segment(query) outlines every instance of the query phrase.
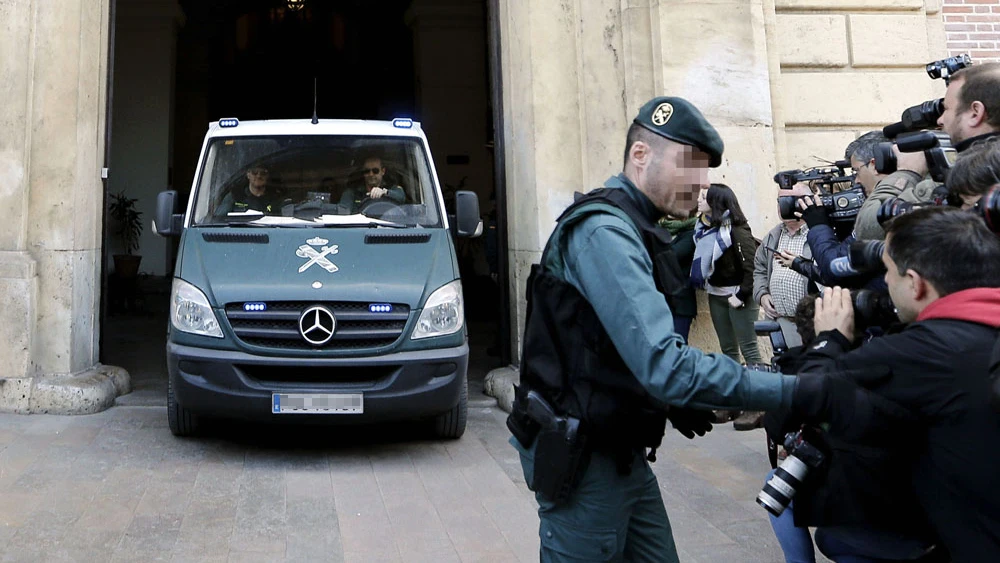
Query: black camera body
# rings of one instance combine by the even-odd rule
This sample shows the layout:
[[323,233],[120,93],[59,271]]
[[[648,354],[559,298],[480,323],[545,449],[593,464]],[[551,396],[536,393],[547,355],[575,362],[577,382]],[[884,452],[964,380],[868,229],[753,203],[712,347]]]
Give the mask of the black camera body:
[[[923,151],[932,178],[937,182],[944,182],[948,172],[957,158],[957,152],[947,134],[937,131],[919,131],[900,135],[894,141],[900,152],[918,152]],[[875,162],[876,170],[882,174],[889,174],[897,170],[898,161],[892,149],[893,143],[880,143],[875,149]]]
[[956,56],[947,58],[932,62],[926,65],[925,69],[930,78],[935,79],[943,78],[946,84],[950,83],[951,76],[958,71],[971,65],[972,60],[968,53]]
[[832,166],[780,171],[775,174],[774,180],[780,189],[790,189],[796,184],[802,182],[811,183],[832,192],[837,184],[854,184],[855,175],[846,173],[851,167],[850,160],[838,160]]
[[[860,210],[865,200],[864,192],[862,186],[855,186],[850,189],[831,194],[820,194],[820,199],[830,218],[836,221],[853,221]],[[801,196],[778,196],[778,202],[780,219],[797,219],[794,214],[797,210],[796,203]]]
[[771,514],[777,517],[785,510],[810,471],[818,469],[824,462],[826,458],[825,454],[803,437],[803,430],[786,434],[784,446],[789,455],[775,471],[756,498],[756,502],[766,509]]

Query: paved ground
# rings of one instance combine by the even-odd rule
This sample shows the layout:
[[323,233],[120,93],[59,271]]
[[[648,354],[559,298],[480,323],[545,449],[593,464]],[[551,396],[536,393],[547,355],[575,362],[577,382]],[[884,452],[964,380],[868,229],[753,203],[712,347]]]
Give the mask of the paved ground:
[[[537,515],[503,424],[505,414],[494,407],[473,407],[468,432],[461,440],[448,442],[425,441],[407,426],[344,430],[281,428],[236,425],[220,428],[207,438],[181,440],[170,436],[163,407],[117,407],[97,415],[69,417],[1,415],[0,423],[0,560],[7,561],[474,561],[532,561],[537,559]],[[739,433],[726,426],[695,442],[670,432],[655,467],[684,562],[781,561],[763,510],[752,502],[768,464],[761,451],[762,431]]]
[[[122,317],[104,344],[110,356],[133,373],[136,391],[102,414],[73,417],[0,415],[0,561],[443,561],[537,561],[537,519],[533,497],[525,486],[515,452],[506,442],[505,414],[481,393],[482,377],[493,366],[483,352],[491,342],[473,332],[469,429],[460,441],[426,441],[412,424],[364,429],[268,427],[233,424],[216,428],[208,437],[177,440],[167,430],[162,335],[163,319]],[[767,468],[762,431],[738,432],[725,425],[692,442],[669,430],[655,466],[683,562],[777,562],[783,560],[763,510],[753,502]]]

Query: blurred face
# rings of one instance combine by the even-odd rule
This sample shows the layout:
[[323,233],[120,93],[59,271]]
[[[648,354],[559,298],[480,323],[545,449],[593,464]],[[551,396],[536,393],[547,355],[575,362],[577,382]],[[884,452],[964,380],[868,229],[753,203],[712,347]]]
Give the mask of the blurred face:
[[959,95],[965,79],[957,79],[951,81],[947,88],[944,100],[944,109],[937,123],[942,129],[951,139],[954,145],[970,137],[964,117],[965,117],[967,108],[960,107]]
[[362,170],[366,188],[380,187],[385,173],[385,169],[382,165],[381,159],[368,159],[364,162]]
[[707,196],[708,188],[701,188],[699,192],[697,200],[697,211],[700,213],[708,213],[711,209],[707,202]]
[[914,279],[910,271],[900,275],[897,266],[889,255],[888,249],[891,242],[891,237],[886,240],[886,246],[882,256],[882,260],[886,268],[885,279],[892,302],[896,308],[899,319],[905,323],[913,322],[920,312],[916,305]]
[[862,185],[866,196],[871,194],[878,182],[879,178],[875,166],[874,158],[867,163],[852,156],[850,160],[852,169],[856,175],[856,182]]
[[269,175],[269,170],[263,167],[253,167],[247,174],[248,181],[251,189],[259,192],[265,190]]
[[659,210],[679,216],[686,216],[695,203],[699,189],[708,186],[708,173],[710,158],[708,154],[693,147],[665,140],[659,150],[653,147],[649,164],[644,173],[644,192]]
[[972,195],[962,194],[958,194],[962,202],[960,209],[965,210],[971,209],[977,205],[979,201],[982,197],[982,194]]

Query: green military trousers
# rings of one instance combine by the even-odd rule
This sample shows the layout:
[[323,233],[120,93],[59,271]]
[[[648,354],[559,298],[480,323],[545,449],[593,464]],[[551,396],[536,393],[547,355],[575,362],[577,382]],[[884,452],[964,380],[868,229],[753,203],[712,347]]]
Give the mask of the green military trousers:
[[[557,506],[535,495],[539,505],[540,562],[546,563],[613,561],[678,563],[678,557],[669,521],[656,478],[642,452],[637,452],[630,475],[618,475],[614,458],[595,452],[577,489],[567,503]],[[526,480],[530,484],[534,465],[534,445],[529,449],[523,448],[514,437],[510,441],[519,452]]]

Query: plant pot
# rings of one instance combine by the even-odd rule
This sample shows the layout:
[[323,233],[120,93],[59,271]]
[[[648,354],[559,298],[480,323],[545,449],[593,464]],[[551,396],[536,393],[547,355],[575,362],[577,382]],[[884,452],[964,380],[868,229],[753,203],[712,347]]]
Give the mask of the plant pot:
[[142,256],[138,255],[113,255],[115,274],[123,278],[133,278],[137,276],[138,271]]

